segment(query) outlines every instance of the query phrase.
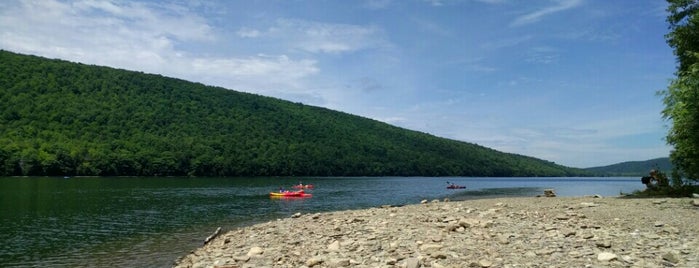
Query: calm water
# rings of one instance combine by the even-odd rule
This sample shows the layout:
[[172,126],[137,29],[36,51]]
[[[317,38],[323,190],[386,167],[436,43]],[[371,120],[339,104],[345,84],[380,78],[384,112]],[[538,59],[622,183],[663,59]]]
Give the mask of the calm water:
[[[301,199],[270,199],[267,194],[281,186],[288,187],[299,182],[298,178],[43,178],[0,178],[0,267],[78,267],[82,266],[161,267],[170,267],[177,258],[202,245],[203,239],[220,226],[226,231],[236,227],[288,216],[297,212],[303,213],[364,208],[389,204],[394,205],[415,204],[424,199],[437,199],[448,198],[455,200],[501,196],[534,196],[542,193],[544,188],[554,188],[558,196],[577,196],[597,194],[609,197],[644,189],[638,178],[304,178],[303,183],[314,184],[313,197]],[[446,190],[447,181],[468,186],[468,189]]]

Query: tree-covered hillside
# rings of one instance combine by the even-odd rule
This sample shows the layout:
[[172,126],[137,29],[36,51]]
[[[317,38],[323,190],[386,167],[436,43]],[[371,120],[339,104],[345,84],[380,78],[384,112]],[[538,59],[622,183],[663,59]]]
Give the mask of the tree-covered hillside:
[[663,158],[659,158],[643,161],[634,161],[624,162],[606,166],[586,168],[585,170],[597,176],[648,176],[651,169],[656,169],[666,173],[670,171],[674,168],[668,157]]
[[373,120],[331,110],[155,75],[48,59],[0,51],[0,175],[53,175],[223,176],[289,176],[293,175],[320,176],[566,176],[583,174],[581,170],[569,168],[534,158],[500,152],[473,144],[441,138],[400,128]]

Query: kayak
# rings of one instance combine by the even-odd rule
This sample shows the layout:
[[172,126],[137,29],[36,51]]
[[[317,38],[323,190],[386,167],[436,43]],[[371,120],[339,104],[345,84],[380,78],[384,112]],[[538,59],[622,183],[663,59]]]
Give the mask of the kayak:
[[311,194],[306,193],[303,191],[296,191],[292,192],[270,192],[270,197],[310,197],[313,195]]
[[292,187],[296,189],[312,189],[315,187],[311,184],[310,184],[302,185],[304,184],[301,184],[297,185],[293,185]]
[[446,189],[465,189],[466,187],[467,186],[454,185],[450,185],[446,187],[448,188]]

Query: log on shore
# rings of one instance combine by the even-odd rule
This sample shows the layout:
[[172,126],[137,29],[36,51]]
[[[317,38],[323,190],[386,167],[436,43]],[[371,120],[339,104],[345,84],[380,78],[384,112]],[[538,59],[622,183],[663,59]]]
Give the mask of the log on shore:
[[213,233],[204,240],[204,245],[208,244],[209,242],[215,238],[221,233],[222,227],[218,227],[215,231],[214,233]]

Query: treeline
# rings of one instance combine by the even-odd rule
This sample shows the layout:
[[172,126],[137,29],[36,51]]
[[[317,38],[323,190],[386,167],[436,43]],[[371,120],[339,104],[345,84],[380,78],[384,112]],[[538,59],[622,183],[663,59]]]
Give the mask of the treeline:
[[583,169],[595,176],[648,176],[650,171],[654,169],[663,172],[669,172],[673,170],[673,166],[668,156],[667,157],[659,158],[642,161],[633,161],[623,162],[611,165],[605,166],[587,168]]
[[473,144],[440,138],[423,133],[407,130],[369,119],[321,108],[155,75],[49,59],[0,51],[0,176],[29,175],[68,176],[81,175],[114,176],[452,176],[564,176],[583,175],[584,171],[525,156],[504,153]]

